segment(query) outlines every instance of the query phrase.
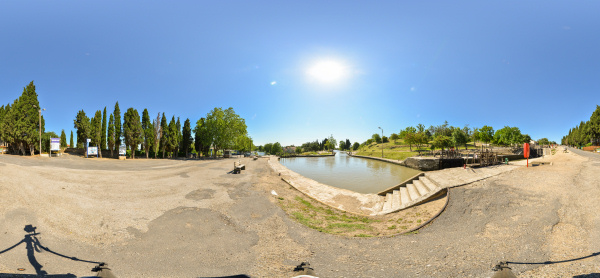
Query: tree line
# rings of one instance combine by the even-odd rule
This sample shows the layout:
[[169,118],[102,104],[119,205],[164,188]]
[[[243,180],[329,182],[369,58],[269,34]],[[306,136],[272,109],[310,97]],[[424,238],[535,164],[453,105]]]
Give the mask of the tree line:
[[181,126],[180,117],[175,118],[174,114],[169,122],[165,114],[158,112],[156,118],[151,119],[148,110],[144,109],[141,117],[136,109],[132,107],[128,108],[121,119],[121,110],[117,101],[111,114],[107,117],[106,107],[102,110],[97,110],[92,118],[88,118],[84,110],[79,111],[74,120],[74,127],[77,131],[77,148],[83,148],[86,139],[90,138],[90,146],[97,146],[99,150],[109,150],[113,157],[113,151],[118,151],[120,145],[125,145],[131,152],[131,158],[135,158],[135,151],[144,152],[148,159],[152,153],[155,158],[170,158],[180,156],[188,157],[191,152],[204,156],[208,156],[212,146],[214,157],[219,150],[235,148],[242,150],[253,148],[252,140],[248,135],[245,120],[235,113],[233,109],[214,108],[207,115],[196,122],[193,137],[191,122],[188,117]]
[[595,110],[590,117],[589,121],[581,121],[580,124],[570,129],[567,135],[563,136],[561,140],[561,144],[565,145],[582,147],[595,145],[596,146],[600,145],[600,106],[597,105]]
[[367,140],[358,146],[355,149],[375,143],[386,143],[390,140],[396,142],[401,139],[408,145],[411,152],[414,145],[417,149],[421,149],[428,145],[431,149],[438,148],[443,149],[453,147],[457,148],[462,147],[467,148],[467,143],[476,141],[503,146],[513,146],[532,141],[528,134],[523,134],[518,127],[505,126],[504,128],[494,131],[493,127],[485,125],[480,128],[471,128],[467,125],[460,127],[450,126],[446,120],[444,124],[435,126],[431,125],[428,129],[422,123],[415,126],[409,126],[401,130],[397,133],[392,133],[389,138],[375,133]]

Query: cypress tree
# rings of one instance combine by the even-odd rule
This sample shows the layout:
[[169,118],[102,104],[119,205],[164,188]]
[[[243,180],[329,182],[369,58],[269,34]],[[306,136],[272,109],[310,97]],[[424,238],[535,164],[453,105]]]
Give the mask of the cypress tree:
[[149,152],[151,147],[154,143],[154,128],[150,120],[149,114],[147,109],[144,109],[142,119],[142,128],[144,132],[144,147],[146,155],[146,158],[149,158]]
[[141,124],[139,115],[137,111],[133,108],[129,108],[124,115],[123,131],[125,139],[126,145],[130,146],[131,152],[131,158],[134,159],[135,157],[135,150],[137,149],[137,145],[143,142],[143,130]]
[[176,140],[175,144],[176,148],[176,152],[175,157],[178,157],[180,148],[181,146],[182,137],[181,128],[180,119],[178,116],[176,124],[176,137],[175,135]]
[[73,133],[73,132],[71,129],[70,136],[70,143],[69,147],[72,148],[74,148]]
[[185,157],[188,158],[189,154],[189,149],[192,144],[191,129],[191,124],[189,118],[187,118],[184,123],[182,134],[182,147],[185,151]]
[[60,139],[60,146],[61,148],[65,148],[67,147],[67,143],[66,136],[64,129],[62,129]]
[[[27,145],[30,150],[30,155],[34,155],[36,147],[39,148],[38,144],[39,144],[40,123],[39,114],[40,105],[35,90],[35,86],[32,80],[24,89],[22,94],[19,98],[18,105],[16,111],[19,114],[14,114],[17,118],[15,124],[17,133],[20,141],[21,141],[21,148],[24,155],[24,146]],[[42,133],[44,129],[42,122],[41,131]],[[12,109],[15,109],[14,105]]]
[[107,133],[106,135],[107,127],[107,118],[106,114],[107,112],[106,107],[104,107],[102,118],[102,122],[101,141],[101,150],[105,150],[106,148],[106,141]]
[[114,111],[113,115],[114,115],[115,135],[115,149],[119,147],[121,144],[122,125],[121,124],[121,115],[119,107],[118,100],[115,105]]
[[77,129],[77,148],[82,148],[84,147],[86,142],[85,142],[89,135],[90,123],[90,121],[83,110],[80,110],[77,115],[74,121],[74,128]]
[[[168,125],[168,143],[167,141],[168,148],[171,153],[174,152],[177,148],[177,135],[176,124],[174,116],[172,116],[172,118]],[[172,153],[171,155],[173,158]]]
[[108,147],[111,153],[111,157],[113,157],[113,152],[115,145],[115,131],[114,118],[113,114],[110,114],[109,118],[108,129],[108,137],[107,139],[108,143]]
[[162,136],[160,140],[160,147],[162,150],[163,155],[162,158],[166,157],[165,156],[165,151],[168,146],[169,138],[169,131],[167,121],[164,113],[163,111],[161,122],[160,124],[162,132]]
[[98,110],[95,114],[91,121],[91,127],[90,129],[91,133],[90,135],[92,143],[98,147],[98,151],[99,157],[102,157],[101,148],[101,139],[102,132],[101,127],[102,129],[102,114],[101,110]]

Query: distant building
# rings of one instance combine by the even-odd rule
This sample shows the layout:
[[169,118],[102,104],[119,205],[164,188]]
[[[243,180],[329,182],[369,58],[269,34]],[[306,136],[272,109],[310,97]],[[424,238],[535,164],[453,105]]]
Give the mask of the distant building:
[[286,146],[288,147],[284,147],[283,151],[285,152],[283,153],[290,153],[292,154],[296,152],[296,147],[294,146]]
[[530,140],[529,144],[532,145],[537,145],[537,141],[533,140]]

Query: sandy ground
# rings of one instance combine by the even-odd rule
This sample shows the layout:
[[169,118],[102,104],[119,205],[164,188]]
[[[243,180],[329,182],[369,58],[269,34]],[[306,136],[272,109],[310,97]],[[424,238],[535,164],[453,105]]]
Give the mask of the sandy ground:
[[[598,197],[600,193],[600,158],[560,152],[545,159],[554,165],[522,168],[465,186],[451,189],[449,205],[444,213],[418,233],[388,238],[347,238],[318,232],[291,220],[279,206],[278,199],[270,194],[271,190],[283,190],[290,187],[271,172],[265,160],[243,159],[248,169],[240,175],[227,174],[233,167],[233,159],[213,161],[83,159],[78,157],[36,158],[0,155],[0,273],[35,273],[24,243],[8,251],[2,251],[24,239],[24,225],[31,224],[37,227],[41,244],[57,253],[86,260],[108,262],[119,277],[200,277],[245,274],[255,277],[291,277],[293,266],[302,261],[310,261],[320,277],[491,277],[491,266],[502,260],[528,264],[510,264],[520,277],[593,277],[600,272],[600,255],[558,264],[554,262],[585,257],[600,251],[600,222]],[[90,275],[93,264],[66,259],[42,250],[34,253],[36,259],[49,274],[73,273],[79,276]]]

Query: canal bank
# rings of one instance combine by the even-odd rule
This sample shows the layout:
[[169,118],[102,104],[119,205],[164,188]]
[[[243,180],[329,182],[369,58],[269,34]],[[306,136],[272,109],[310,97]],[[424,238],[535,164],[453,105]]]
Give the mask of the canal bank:
[[385,215],[423,203],[443,190],[472,183],[513,170],[519,167],[514,165],[500,165],[474,169],[452,168],[424,173],[423,178],[428,180],[422,182],[427,189],[426,194],[417,194],[422,191],[417,183],[406,184],[397,188],[398,194],[391,193],[384,196],[372,193],[368,194],[358,193],[350,190],[338,188],[310,179],[295,172],[282,165],[276,157],[271,157],[268,162],[269,166],[289,185],[311,198],[325,205],[344,211],[360,215]]

